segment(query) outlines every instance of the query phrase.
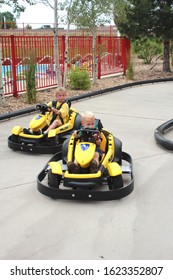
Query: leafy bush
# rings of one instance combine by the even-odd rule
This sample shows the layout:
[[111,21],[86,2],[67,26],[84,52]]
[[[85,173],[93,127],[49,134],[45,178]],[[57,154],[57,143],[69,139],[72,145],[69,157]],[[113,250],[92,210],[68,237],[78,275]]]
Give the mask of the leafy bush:
[[133,52],[137,54],[138,58],[139,58],[143,59],[144,63],[145,64],[149,64],[151,63],[153,58],[157,55],[158,55],[162,54],[163,50],[162,44],[161,43],[159,39],[154,38],[142,37],[142,38],[135,40],[132,44]]
[[72,69],[68,76],[69,80],[69,86],[71,89],[80,90],[86,90],[90,88],[91,87],[91,83],[90,78],[88,71],[78,68],[80,67],[75,67],[77,68]]

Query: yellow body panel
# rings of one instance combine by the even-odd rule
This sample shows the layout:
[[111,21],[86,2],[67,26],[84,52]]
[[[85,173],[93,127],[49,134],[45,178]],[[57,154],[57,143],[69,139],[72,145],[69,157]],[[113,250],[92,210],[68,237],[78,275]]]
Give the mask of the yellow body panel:
[[62,133],[67,131],[68,130],[72,129],[74,127],[69,123],[67,123],[61,126],[56,128],[56,134]]
[[62,169],[62,167],[60,163],[58,162],[50,162],[48,163],[51,169],[53,174],[63,175],[61,174],[63,174]]
[[[31,130],[36,131],[38,131],[38,129],[42,129],[46,126],[48,125],[49,127],[52,118],[52,114],[50,113],[46,113],[45,115],[39,114],[35,116],[34,117],[30,122],[29,126]],[[74,109],[72,110],[75,111],[71,113],[69,120],[67,123],[62,125],[63,126],[58,127],[52,131],[49,135],[49,137],[53,137],[57,134],[59,134],[66,131],[71,130],[73,128],[77,111]]]
[[56,135],[56,129],[51,129],[48,134],[48,138],[55,137]]
[[56,131],[57,135],[59,133],[65,132],[67,130],[71,130],[73,128],[75,120],[77,110],[76,112],[72,112],[71,114],[68,122],[57,128],[56,127]]
[[78,164],[83,167],[87,165],[94,157],[95,149],[96,149],[96,145],[94,143],[82,142],[77,142],[76,145],[75,149],[75,153],[74,156]]
[[39,129],[43,129],[48,123],[48,119],[46,115],[39,114],[37,115],[31,120],[29,125],[30,129],[34,130],[32,131],[37,131]]
[[22,127],[20,126],[15,126],[14,128],[13,126],[12,133],[12,134],[17,135],[19,135],[22,131]]
[[102,162],[102,165],[106,168],[109,162],[110,163],[113,159],[115,150],[114,139],[112,135],[110,134],[108,138],[108,150],[105,154],[105,156]]
[[108,173],[110,176],[117,176],[122,174],[122,171],[118,163],[114,162],[110,162],[107,167]]
[[69,109],[76,113],[78,113],[78,111],[74,108],[71,107],[71,109]]
[[70,139],[68,146],[67,161],[70,162],[68,161],[73,161],[73,153],[74,141],[74,137],[73,135]]
[[26,134],[22,132],[20,133],[20,137],[26,138],[29,139],[29,138],[32,139],[38,139],[43,137],[43,135],[42,134],[38,135],[30,134]]

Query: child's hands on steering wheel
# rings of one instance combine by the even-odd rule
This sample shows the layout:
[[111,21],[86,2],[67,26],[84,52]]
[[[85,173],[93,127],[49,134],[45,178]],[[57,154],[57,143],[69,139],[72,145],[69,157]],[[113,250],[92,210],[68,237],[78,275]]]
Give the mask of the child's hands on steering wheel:
[[81,136],[83,140],[81,141],[86,141],[95,143],[95,144],[99,145],[101,141],[100,134],[98,130],[87,128],[84,128],[74,131],[73,135],[75,139],[80,138],[81,140]]
[[100,140],[99,134],[97,133],[93,135],[94,138],[96,142]]

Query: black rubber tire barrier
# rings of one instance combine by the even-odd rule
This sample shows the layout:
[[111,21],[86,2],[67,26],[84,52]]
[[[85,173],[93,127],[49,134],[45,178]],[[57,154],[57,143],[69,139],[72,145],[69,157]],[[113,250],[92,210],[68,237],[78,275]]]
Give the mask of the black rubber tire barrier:
[[[108,89],[99,90],[94,92],[83,94],[79,96],[75,96],[68,99],[71,101],[71,102],[80,100],[86,98],[102,94],[106,93],[123,89],[146,84],[151,84],[160,82],[164,82],[173,81],[173,78],[165,78],[163,79],[159,79],[147,80],[135,82],[125,84],[113,87],[107,88]],[[0,115],[0,121],[8,119],[22,115],[28,114],[33,112],[37,110],[36,109],[35,107],[31,107],[29,108],[28,108],[20,110],[14,112],[10,112],[5,114]]]
[[173,119],[170,120],[162,124],[156,129],[154,133],[154,137],[157,143],[164,148],[168,150],[173,151],[173,141],[168,139],[163,135],[169,130],[173,128]]

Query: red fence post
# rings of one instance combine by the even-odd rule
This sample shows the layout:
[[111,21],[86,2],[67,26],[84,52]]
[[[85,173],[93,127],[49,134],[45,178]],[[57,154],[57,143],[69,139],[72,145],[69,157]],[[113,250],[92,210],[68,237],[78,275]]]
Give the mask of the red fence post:
[[97,65],[98,69],[98,79],[101,79],[101,67],[100,52],[101,40],[101,36],[100,35],[97,37],[98,41],[97,39],[98,44],[97,48],[98,52],[97,57],[97,61],[98,67]]
[[15,48],[14,35],[11,35],[11,44],[12,60],[12,79],[13,91],[13,95],[14,97],[18,97],[17,85],[16,70],[16,61],[15,52]]
[[122,37],[122,57],[123,71],[124,76],[126,74],[127,66],[127,38],[126,37]]
[[131,46],[130,43],[130,39],[126,38],[126,43],[127,49],[126,54],[127,66],[128,68],[128,63],[129,63],[131,58],[130,55],[130,50]]

